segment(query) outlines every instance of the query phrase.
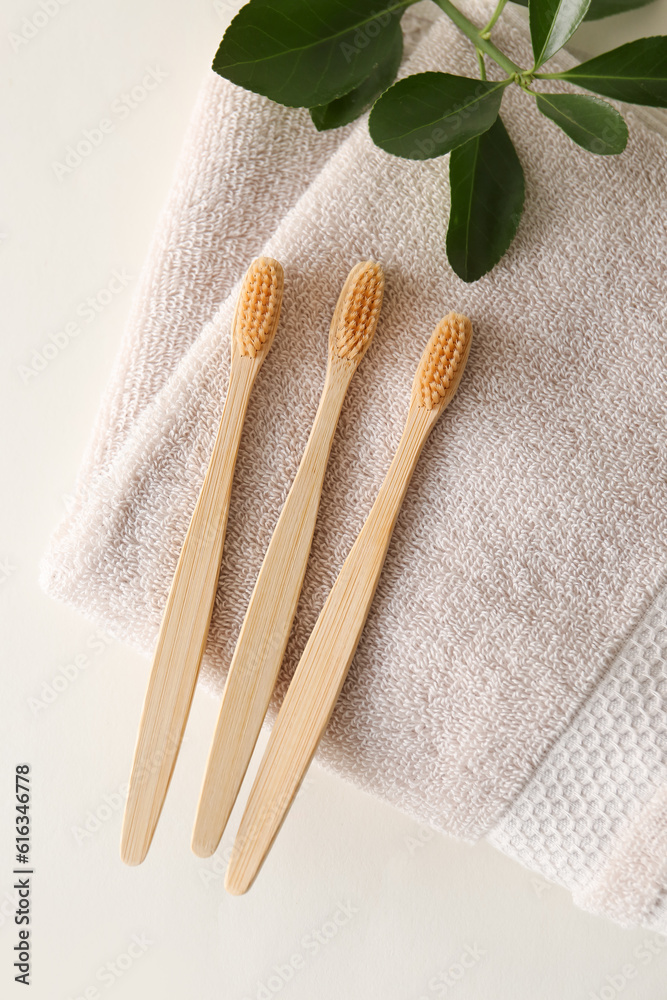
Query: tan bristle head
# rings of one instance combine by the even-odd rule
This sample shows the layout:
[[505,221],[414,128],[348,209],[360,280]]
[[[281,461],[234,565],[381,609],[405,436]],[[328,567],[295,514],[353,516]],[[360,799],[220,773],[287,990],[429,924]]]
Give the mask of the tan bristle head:
[[419,405],[429,410],[440,405],[452,388],[455,388],[466,359],[473,328],[468,318],[453,312],[440,321],[430,339],[419,366],[415,380],[415,391]]
[[240,355],[255,358],[272,336],[277,324],[282,299],[283,273],[281,265],[271,258],[260,257],[253,262],[246,274],[239,296],[235,320],[235,334]]
[[385,283],[383,269],[375,262],[364,262],[356,266],[349,275],[339,301],[335,334],[335,350],[339,357],[349,360],[360,359],[367,349],[373,337],[381,309]]

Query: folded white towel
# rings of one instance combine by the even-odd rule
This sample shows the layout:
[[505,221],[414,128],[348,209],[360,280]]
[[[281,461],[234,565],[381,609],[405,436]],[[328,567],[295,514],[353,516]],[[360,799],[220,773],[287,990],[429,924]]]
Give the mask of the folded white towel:
[[[472,840],[488,834],[505,850],[575,889],[580,903],[621,920],[667,929],[664,837],[645,833],[664,817],[667,764],[667,619],[661,589],[667,558],[667,366],[664,305],[666,156],[664,142],[631,115],[629,147],[621,157],[594,157],[578,149],[520,93],[507,92],[502,112],[527,174],[527,204],[517,239],[507,257],[486,278],[467,286],[451,271],[444,252],[449,190],[446,158],[421,163],[392,158],[371,144],[365,121],[318,136],[305,111],[285,109],[234,87],[211,73],[204,82],[170,196],[145,267],[128,328],[78,484],[76,504],[55,534],[42,571],[45,590],[150,654],[182,543],[204,474],[223,403],[229,369],[229,329],[239,280],[252,257],[264,252],[282,261],[286,276],[283,312],[275,344],[253,392],[237,466],[225,550],[202,679],[219,694],[254,581],[307,437],[323,381],[329,320],[345,274],[358,259],[375,258],[387,272],[387,295],[376,339],[351,386],[334,443],[305,585],[272,711],[279,702],[324,599],[372,504],[399,438],[417,360],[437,320],[451,308],[468,313],[476,330],[471,356],[459,393],[427,443],[400,516],[368,624],[317,759],[338,773],[441,830]],[[424,29],[402,72],[441,69],[476,76],[475,52],[431,3],[405,16],[413,35]],[[513,19],[498,28],[501,47],[526,64],[530,58],[525,32]],[[481,24],[486,10],[475,0],[467,13]]]

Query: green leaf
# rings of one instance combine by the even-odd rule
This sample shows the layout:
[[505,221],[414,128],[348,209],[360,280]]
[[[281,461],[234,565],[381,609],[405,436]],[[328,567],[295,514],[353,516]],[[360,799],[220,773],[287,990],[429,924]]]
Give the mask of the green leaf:
[[524,174],[517,154],[500,116],[490,129],[454,150],[450,157],[451,209],[446,243],[449,262],[456,273],[466,282],[475,281],[490,270],[506,252],[513,240],[521,217],[524,200]]
[[490,128],[497,117],[505,84],[435,72],[425,72],[402,79],[389,88],[375,103],[369,117],[369,129],[371,137],[376,144],[389,153],[411,159],[422,160],[442,155]]
[[619,154],[625,149],[628,137],[628,129],[622,116],[610,105],[599,98],[578,94],[537,94],[537,108],[547,117],[556,123],[574,142],[594,154],[605,155]]
[[564,46],[584,18],[591,0],[529,0],[529,17],[531,38],[536,67],[540,66]]
[[[584,22],[598,19],[628,11],[637,9],[655,1],[656,0],[592,0],[584,18]],[[514,0],[514,2],[525,7],[529,7],[529,0]]]
[[243,87],[287,106],[313,107],[326,104],[357,88],[395,50],[396,36],[400,31],[400,17],[411,0],[263,0],[251,0],[240,11],[228,27],[213,62],[213,69],[222,76]]
[[310,109],[311,118],[319,131],[333,129],[346,125],[367,110],[395,79],[402,58],[403,46],[402,32],[399,28],[395,33],[395,42],[389,54],[357,88],[327,104]]
[[559,74],[552,74],[551,78],[564,79],[591,91],[628,103],[658,107],[667,107],[667,36],[653,36],[632,41]]

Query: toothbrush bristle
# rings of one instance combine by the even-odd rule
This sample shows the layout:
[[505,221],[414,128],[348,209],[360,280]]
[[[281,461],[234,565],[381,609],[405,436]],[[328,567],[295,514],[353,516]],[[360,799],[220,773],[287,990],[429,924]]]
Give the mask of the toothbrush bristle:
[[237,313],[237,334],[239,351],[243,355],[255,358],[273,332],[276,321],[276,314],[280,307],[282,278],[277,263],[267,258],[259,258],[253,262],[246,275],[240,294]]
[[385,282],[383,271],[378,264],[366,261],[360,268],[348,292],[340,313],[336,334],[336,349],[339,357],[352,360],[365,352],[375,332],[382,303]]
[[451,312],[440,322],[433,333],[422,358],[417,376],[419,405],[429,410],[441,403],[453,382],[462,363],[467,344],[472,332],[471,323],[467,317]]

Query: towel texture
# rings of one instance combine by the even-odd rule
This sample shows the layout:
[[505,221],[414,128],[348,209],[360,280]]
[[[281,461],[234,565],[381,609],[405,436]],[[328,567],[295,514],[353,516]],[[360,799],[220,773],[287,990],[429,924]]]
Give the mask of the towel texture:
[[[252,256],[269,253],[286,267],[285,299],[277,338],[253,392],[238,461],[219,586],[202,676],[209,690],[219,694],[257,572],[304,447],[323,383],[329,320],[346,273],[360,258],[378,259],[387,273],[387,293],[377,336],[350,388],[333,448],[305,584],[272,709],[277,706],[330,587],[370,508],[398,441],[419,356],[437,320],[452,307],[471,316],[476,335],[462,388],[424,449],[396,528],[371,614],[318,758],[325,766],[440,830],[471,840],[489,834],[508,852],[576,890],[581,903],[622,921],[665,928],[664,816],[667,637],[661,593],[667,558],[666,450],[667,382],[664,323],[666,161],[664,141],[633,118],[628,150],[620,157],[593,157],[577,148],[520,93],[507,92],[502,112],[527,174],[527,205],[515,245],[488,277],[467,286],[449,268],[444,251],[448,206],[447,161],[406,162],[374,148],[364,120],[335,133],[317,135],[305,111],[281,108],[210,75],[204,82],[173,185],[138,290],[130,322],[77,487],[75,505],[55,534],[43,566],[43,586],[124,640],[149,654],[217,429],[229,373],[229,330],[238,283]],[[411,49],[402,73],[439,69],[476,76],[476,59],[469,43],[431,3],[405,15]],[[497,30],[501,46],[528,65],[531,47],[519,22],[511,18]],[[480,24],[486,17],[485,4],[472,2],[466,12]],[[654,631],[646,644],[639,637],[643,622]],[[632,640],[642,652],[636,664],[627,649]]]

